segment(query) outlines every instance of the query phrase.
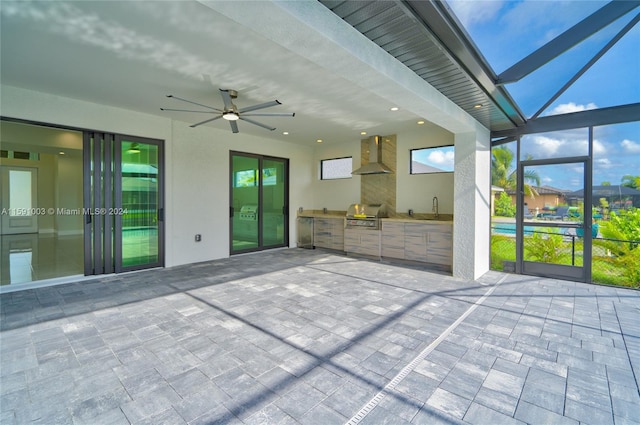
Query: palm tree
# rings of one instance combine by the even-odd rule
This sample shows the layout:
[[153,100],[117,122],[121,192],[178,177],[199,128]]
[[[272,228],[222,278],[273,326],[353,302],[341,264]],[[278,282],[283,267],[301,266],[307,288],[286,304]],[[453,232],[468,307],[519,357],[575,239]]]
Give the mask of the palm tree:
[[640,176],[626,175],[624,175],[621,180],[622,186],[630,187],[631,188],[636,189],[640,188]]
[[[492,149],[491,180],[493,185],[507,189],[516,190],[517,182],[517,176],[516,169],[513,168],[514,156],[513,152],[508,147],[498,147]],[[525,182],[535,183],[538,187],[540,184],[540,178],[535,170],[526,170],[524,176]],[[524,193],[532,198],[538,195],[537,191],[530,184],[524,183]]]

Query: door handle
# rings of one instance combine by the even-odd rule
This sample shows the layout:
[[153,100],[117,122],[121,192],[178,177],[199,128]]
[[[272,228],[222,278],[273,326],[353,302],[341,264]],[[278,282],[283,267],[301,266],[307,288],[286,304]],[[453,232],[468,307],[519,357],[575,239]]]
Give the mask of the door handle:
[[92,217],[90,213],[86,213],[85,216],[85,224],[91,224],[92,220]]
[[285,216],[289,215],[288,214],[288,209],[286,205],[285,204],[282,208],[282,214]]
[[232,218],[233,218],[234,214],[234,207],[231,206],[230,209],[229,217]]
[[159,208],[157,214],[157,220],[160,222],[164,221],[164,208]]

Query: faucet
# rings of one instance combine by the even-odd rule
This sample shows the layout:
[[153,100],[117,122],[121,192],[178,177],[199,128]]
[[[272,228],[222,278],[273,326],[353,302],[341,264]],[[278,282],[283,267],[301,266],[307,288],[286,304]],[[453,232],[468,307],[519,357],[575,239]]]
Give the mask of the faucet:
[[432,206],[432,211],[434,214],[434,218],[437,219],[439,218],[438,207],[438,199],[437,197],[433,197]]

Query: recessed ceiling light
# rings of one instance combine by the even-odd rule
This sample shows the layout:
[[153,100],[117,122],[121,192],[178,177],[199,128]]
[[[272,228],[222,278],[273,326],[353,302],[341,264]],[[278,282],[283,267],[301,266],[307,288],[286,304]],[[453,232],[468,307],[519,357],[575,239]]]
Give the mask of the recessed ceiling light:
[[58,153],[61,155],[65,155],[65,152],[61,151]]
[[475,104],[474,107],[476,109],[478,109],[482,107],[484,105],[480,104]]
[[321,139],[317,139],[316,141],[317,143],[321,143],[324,141]]
[[417,121],[418,126],[419,125],[421,125],[425,124],[425,121],[424,120],[421,120]]
[[285,131],[281,134],[285,135],[289,135],[289,132]]
[[397,111],[400,109],[397,107],[392,107],[391,106],[390,111]]
[[360,135],[365,135],[368,133],[364,131],[362,131],[361,130]]

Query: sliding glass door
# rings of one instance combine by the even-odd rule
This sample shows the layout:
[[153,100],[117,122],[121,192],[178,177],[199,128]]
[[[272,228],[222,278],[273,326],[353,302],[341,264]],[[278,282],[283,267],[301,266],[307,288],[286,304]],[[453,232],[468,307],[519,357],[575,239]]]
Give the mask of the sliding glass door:
[[246,153],[232,152],[230,160],[230,250],[232,254],[255,251],[264,249],[287,246],[288,236],[288,160]]
[[84,136],[84,212],[85,274],[89,275],[128,271],[163,266],[164,262],[164,237],[163,160],[162,141],[103,133],[86,132]]
[[163,266],[163,227],[164,213],[160,171],[161,147],[159,141],[128,137],[117,137],[116,142],[115,175],[115,210],[116,272],[127,270]]

